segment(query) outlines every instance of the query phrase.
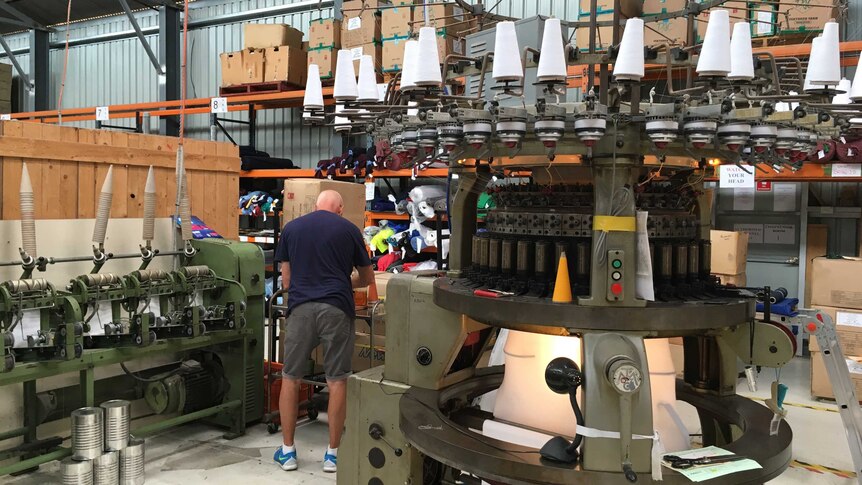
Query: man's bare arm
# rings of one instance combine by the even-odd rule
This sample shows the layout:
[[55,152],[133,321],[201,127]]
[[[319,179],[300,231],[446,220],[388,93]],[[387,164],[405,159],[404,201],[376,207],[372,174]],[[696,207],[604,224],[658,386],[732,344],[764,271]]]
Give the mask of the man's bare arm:
[[361,288],[366,287],[370,285],[375,281],[375,277],[374,272],[372,266],[357,267],[357,272],[352,275],[351,280],[353,288]]

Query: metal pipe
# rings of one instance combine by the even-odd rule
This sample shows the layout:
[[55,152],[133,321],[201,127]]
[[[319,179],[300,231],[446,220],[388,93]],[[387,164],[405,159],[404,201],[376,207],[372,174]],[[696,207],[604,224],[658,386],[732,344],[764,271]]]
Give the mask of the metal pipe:
[[20,428],[14,429],[6,431],[0,432],[0,441],[2,441],[22,436],[27,432],[27,427],[22,427]]
[[144,438],[158,433],[173,427],[203,418],[204,418],[240,407],[243,405],[242,400],[234,400],[222,404],[191,413],[179,416],[143,426],[132,431],[132,435],[138,438]]

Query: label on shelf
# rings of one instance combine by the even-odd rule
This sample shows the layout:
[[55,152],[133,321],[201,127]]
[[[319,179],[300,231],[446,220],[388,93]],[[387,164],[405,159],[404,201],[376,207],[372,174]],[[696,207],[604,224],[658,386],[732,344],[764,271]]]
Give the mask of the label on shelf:
[[842,164],[832,164],[831,168],[832,170],[832,177],[858,177],[862,176],[862,164]]
[[110,121],[109,110],[109,106],[101,106],[96,108],[95,115],[97,121]]
[[226,97],[217,97],[211,99],[211,113],[228,113],[228,105]]
[[755,188],[754,167],[746,168],[734,165],[720,165],[720,169],[719,188]]
[[0,120],[5,121],[11,120],[11,114],[0,114]]
[[366,201],[370,201],[374,199],[375,195],[375,183],[373,182],[366,182],[365,185],[365,199]]

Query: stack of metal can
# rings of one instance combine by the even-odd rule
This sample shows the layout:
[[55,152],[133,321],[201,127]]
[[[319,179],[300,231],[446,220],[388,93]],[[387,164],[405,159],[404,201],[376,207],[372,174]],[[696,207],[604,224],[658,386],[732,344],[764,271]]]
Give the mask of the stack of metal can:
[[61,463],[62,483],[66,485],[139,485],[144,484],[144,440],[130,437],[130,402],[123,400],[112,400],[103,403],[98,407],[86,407],[75,410],[71,413],[72,456]]

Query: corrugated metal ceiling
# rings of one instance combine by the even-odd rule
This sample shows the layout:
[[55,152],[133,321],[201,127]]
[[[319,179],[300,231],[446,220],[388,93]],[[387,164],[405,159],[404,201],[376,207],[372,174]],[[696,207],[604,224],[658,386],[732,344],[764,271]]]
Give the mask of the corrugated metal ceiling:
[[[27,18],[42,26],[49,26],[66,23],[68,0],[0,0],[0,2],[4,3]],[[72,22],[85,20],[119,14],[124,12],[118,0],[87,0],[72,2],[71,17]],[[25,20],[17,16],[14,11],[8,11],[0,6],[0,34],[5,34],[22,30],[23,26],[18,23]],[[150,8],[174,2],[167,0],[127,0],[131,9]]]

